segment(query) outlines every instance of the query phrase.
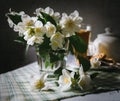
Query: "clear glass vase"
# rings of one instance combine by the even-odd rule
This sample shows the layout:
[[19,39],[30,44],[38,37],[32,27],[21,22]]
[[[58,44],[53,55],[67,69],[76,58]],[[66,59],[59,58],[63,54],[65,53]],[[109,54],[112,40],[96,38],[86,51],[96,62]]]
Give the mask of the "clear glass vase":
[[53,76],[55,71],[59,69],[60,67],[61,69],[61,70],[66,67],[66,55],[61,59],[57,60],[53,62],[50,61],[50,57],[51,56],[47,55],[44,57],[41,55],[39,49],[36,50],[37,59],[38,67],[40,71],[40,73],[44,73],[42,72],[48,73],[49,76]]
[[41,57],[38,55],[37,56],[37,60],[39,68],[41,72],[53,72],[58,69],[58,68],[63,66],[64,64],[65,66],[65,61],[61,60],[57,61],[53,63],[47,63],[51,65],[47,66],[46,65],[45,60]]

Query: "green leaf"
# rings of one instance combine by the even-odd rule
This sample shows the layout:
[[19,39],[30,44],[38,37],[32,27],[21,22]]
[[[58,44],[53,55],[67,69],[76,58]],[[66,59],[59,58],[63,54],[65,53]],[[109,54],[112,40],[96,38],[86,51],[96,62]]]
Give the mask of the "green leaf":
[[79,72],[75,72],[74,79],[78,80],[79,78]]
[[73,78],[71,78],[72,84],[71,83],[71,88],[75,90],[79,90],[80,89],[78,85],[78,80],[77,80]]
[[79,59],[80,63],[81,65],[82,63],[83,69],[84,71],[88,71],[90,68],[90,61],[87,59],[81,56],[76,57]]
[[59,83],[57,82],[55,82],[56,86],[59,86]]
[[53,62],[60,60],[59,59],[59,57],[57,55],[50,53],[50,61]]
[[61,74],[62,76],[62,69],[64,68],[61,67],[59,68],[56,70],[55,69],[54,75],[55,73],[57,80]]
[[43,62],[45,63],[45,67],[46,69],[49,65],[48,61]]
[[43,43],[38,47],[41,49],[43,49],[50,48],[49,42],[50,44],[50,40],[47,36],[46,38],[46,35],[44,35],[44,39]]
[[7,16],[8,17],[12,20],[14,24],[19,24],[17,23],[22,22],[21,16],[16,14],[15,15],[8,13]]
[[50,54],[50,62],[52,62],[52,63],[57,61],[61,59],[61,55],[63,54],[55,54],[54,52],[50,52],[49,56]]
[[47,22],[42,18],[39,16],[38,15],[38,20],[39,20],[44,24]]
[[50,62],[47,58],[47,60],[45,60],[45,68],[49,67],[50,66],[51,68],[50,63]]
[[66,52],[65,49],[59,49],[53,52],[60,53],[61,54]]
[[53,25],[57,26],[57,25],[54,19],[49,15],[43,12],[41,12],[41,14],[46,22],[48,22],[48,21],[52,23]]
[[69,38],[70,42],[69,50],[70,48],[71,52],[73,52],[72,48],[74,47],[76,49],[74,50],[80,53],[85,53],[87,50],[87,45],[82,38],[78,35],[73,35],[75,36],[72,36]]
[[48,56],[48,52],[51,48],[49,44],[50,43],[50,39],[45,36],[44,37],[44,42],[40,45],[36,45],[36,48],[38,48],[39,52],[40,55],[43,56],[47,54]]
[[69,49],[68,49],[71,53],[72,54],[74,55],[73,47],[71,43],[69,45]]

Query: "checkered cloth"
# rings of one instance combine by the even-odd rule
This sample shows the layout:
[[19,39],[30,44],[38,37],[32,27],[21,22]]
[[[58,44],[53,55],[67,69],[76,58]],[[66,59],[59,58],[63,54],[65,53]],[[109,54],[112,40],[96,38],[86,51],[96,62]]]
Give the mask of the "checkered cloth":
[[[97,72],[100,74],[93,80],[96,88],[92,91],[88,92],[84,92],[78,91],[80,92],[70,91],[66,92],[54,91],[35,91],[31,89],[31,85],[30,82],[33,76],[35,75],[39,75],[39,69],[37,63],[38,62],[35,62],[20,68],[6,73],[0,74],[0,101],[49,101],[55,101],[66,98],[75,96],[88,94],[97,92],[96,93],[101,90],[104,91],[120,89],[120,76],[118,72],[111,72],[95,71],[93,72]],[[94,71],[90,72],[91,73]]]

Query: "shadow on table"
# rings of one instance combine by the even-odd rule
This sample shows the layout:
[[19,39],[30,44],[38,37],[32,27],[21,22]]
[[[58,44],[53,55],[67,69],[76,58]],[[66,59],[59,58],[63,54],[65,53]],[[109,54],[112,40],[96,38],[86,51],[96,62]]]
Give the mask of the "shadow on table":
[[10,52],[12,51],[6,52],[6,54],[2,54],[0,58],[0,74],[3,73],[14,70],[21,67],[33,62],[36,61],[36,56],[35,52],[34,47],[30,47],[26,55],[24,53],[24,49],[23,49],[20,47],[14,51]]

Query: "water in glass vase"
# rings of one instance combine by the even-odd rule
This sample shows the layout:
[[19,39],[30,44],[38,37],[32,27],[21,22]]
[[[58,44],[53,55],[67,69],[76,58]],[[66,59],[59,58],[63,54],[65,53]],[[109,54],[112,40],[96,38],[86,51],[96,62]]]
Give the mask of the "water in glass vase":
[[[45,55],[46,56],[41,56],[40,52],[38,51],[36,51],[37,57],[38,66],[41,74],[42,73],[44,72],[49,74],[47,75],[50,77],[54,77],[54,75],[55,77],[54,72],[59,69],[61,70],[66,67],[66,61],[63,55],[63,58],[62,58],[58,60],[53,61],[55,62],[52,61],[51,63],[51,58],[50,53]],[[52,58],[54,58],[53,56]]]

